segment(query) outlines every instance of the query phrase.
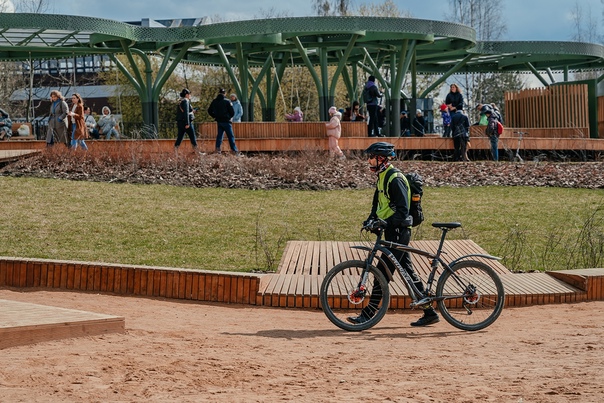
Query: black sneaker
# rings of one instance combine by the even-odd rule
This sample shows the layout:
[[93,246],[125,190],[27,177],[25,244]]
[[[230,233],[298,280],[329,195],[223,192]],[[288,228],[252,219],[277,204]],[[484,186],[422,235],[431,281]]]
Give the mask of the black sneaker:
[[433,310],[429,310],[432,312],[430,313],[425,311],[423,316],[419,319],[417,321],[413,322],[410,323],[411,326],[418,327],[430,325],[439,322],[440,320],[439,316]]
[[347,321],[353,324],[361,324],[367,321],[370,318],[368,318],[362,314],[358,316],[351,316],[347,317]]

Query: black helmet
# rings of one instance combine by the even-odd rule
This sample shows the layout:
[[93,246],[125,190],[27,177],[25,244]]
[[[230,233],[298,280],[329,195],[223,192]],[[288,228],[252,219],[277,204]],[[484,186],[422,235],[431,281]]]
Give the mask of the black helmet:
[[363,153],[371,155],[376,155],[390,158],[395,157],[395,148],[393,144],[385,142],[376,142],[369,146]]
[[187,94],[190,94],[190,91],[186,88],[185,88],[181,91],[180,95],[183,99]]
[[480,111],[481,114],[492,113],[492,109],[490,105],[483,105]]

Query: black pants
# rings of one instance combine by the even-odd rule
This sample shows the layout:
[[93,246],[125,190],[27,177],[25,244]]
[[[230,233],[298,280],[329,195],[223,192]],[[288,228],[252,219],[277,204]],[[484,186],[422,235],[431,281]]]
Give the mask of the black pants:
[[369,137],[375,137],[379,136],[379,124],[378,109],[378,105],[367,105],[367,110],[369,115],[369,119],[368,132]]
[[[416,284],[421,282],[412,266],[411,253],[395,249],[388,249],[390,250],[401,264],[401,265],[410,276]],[[386,230],[384,239],[387,241],[391,241],[405,245],[408,245],[411,239],[411,229],[406,227],[401,228],[391,229]],[[390,261],[386,260],[386,265],[391,274],[394,274],[396,268]],[[385,270],[387,269],[381,264],[378,264],[378,268],[385,276],[388,280],[389,277]],[[423,285],[420,291],[423,291]]]
[[[422,281],[412,267],[412,262],[410,253],[396,249],[389,249],[409,275],[420,292],[424,292],[424,286]],[[386,230],[384,240],[391,241],[405,245],[409,244],[411,237],[411,228],[402,227],[404,228],[390,229]],[[379,283],[375,283],[373,287],[369,303],[362,311],[361,315],[371,318],[374,314],[379,304],[382,297],[381,287]],[[385,271],[387,270],[394,275],[396,268],[389,260],[385,260],[386,268],[383,264],[379,263],[377,267],[384,275],[389,282],[390,275]]]
[[463,135],[453,136],[454,146],[454,161],[463,161],[465,158],[465,156],[467,148],[467,141],[468,141]]
[[175,147],[179,147],[184,137],[185,133],[188,134],[191,144],[193,148],[197,148],[197,144],[195,130],[193,124],[189,125],[189,128],[185,128],[187,122],[181,121],[177,121],[178,135],[175,143]]

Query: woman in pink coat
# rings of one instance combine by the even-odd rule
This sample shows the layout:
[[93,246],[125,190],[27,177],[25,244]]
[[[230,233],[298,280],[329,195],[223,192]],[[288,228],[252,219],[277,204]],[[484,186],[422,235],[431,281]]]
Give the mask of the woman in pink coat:
[[341,113],[337,110],[335,106],[332,106],[329,110],[329,114],[331,117],[330,121],[326,125],[327,131],[327,135],[329,139],[329,150],[331,156],[336,156],[339,158],[344,159],[346,158],[338,145],[338,140],[341,135],[341,124],[340,122],[342,117]]

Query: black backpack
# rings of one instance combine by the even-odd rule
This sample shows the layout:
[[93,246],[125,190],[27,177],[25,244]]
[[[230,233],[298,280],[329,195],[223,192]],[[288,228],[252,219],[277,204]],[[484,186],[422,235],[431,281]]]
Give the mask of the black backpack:
[[388,195],[388,186],[390,182],[395,176],[394,174],[401,174],[400,177],[404,179],[410,190],[411,196],[409,211],[409,215],[413,218],[413,227],[419,226],[424,220],[423,209],[422,211],[421,201],[423,194],[423,178],[417,173],[412,173],[402,174],[400,170],[393,168],[387,171],[384,180],[384,190],[386,195]]

